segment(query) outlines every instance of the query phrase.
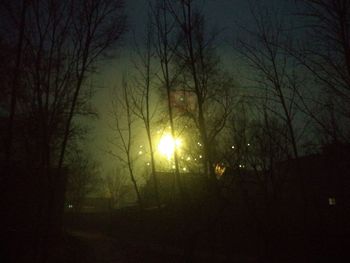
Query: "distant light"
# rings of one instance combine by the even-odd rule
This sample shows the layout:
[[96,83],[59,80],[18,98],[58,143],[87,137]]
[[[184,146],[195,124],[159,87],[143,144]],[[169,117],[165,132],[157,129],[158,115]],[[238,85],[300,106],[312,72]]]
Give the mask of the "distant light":
[[189,155],[186,160],[189,161],[191,160],[191,157]]
[[248,143],[247,145],[249,148],[250,144],[250,143]]
[[175,169],[177,167],[174,165],[172,165],[172,168]]
[[226,169],[225,165],[222,163],[217,163],[215,167],[215,172],[217,179],[220,179],[221,177],[224,173]]
[[329,205],[332,206],[336,205],[336,201],[335,197],[329,197],[328,200]]
[[140,150],[138,153],[139,155],[143,154],[143,151]]
[[148,166],[150,166],[150,163],[148,162],[145,164]]
[[69,203],[68,208],[73,208],[73,206],[74,205],[70,204]]
[[187,168],[185,167],[184,166],[183,171],[187,171]]
[[199,158],[202,158],[202,155],[199,155]]
[[141,148],[143,148],[143,145],[138,146]]
[[196,143],[200,146],[201,146],[203,145],[199,142]]
[[233,149],[236,147],[233,145],[230,147]]

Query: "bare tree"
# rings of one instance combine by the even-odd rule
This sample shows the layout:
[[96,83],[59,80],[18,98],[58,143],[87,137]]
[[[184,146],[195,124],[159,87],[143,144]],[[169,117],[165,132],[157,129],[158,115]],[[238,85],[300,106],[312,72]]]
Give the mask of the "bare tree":
[[110,151],[111,154],[117,158],[121,163],[127,167],[131,181],[132,181],[137,198],[138,204],[141,210],[143,208],[143,204],[139,188],[134,171],[135,166],[135,162],[137,157],[133,148],[133,141],[135,137],[135,124],[136,118],[132,111],[132,107],[133,107],[131,99],[130,90],[124,77],[122,83],[121,98],[116,92],[115,97],[112,101],[112,111],[114,119],[115,125],[114,131],[116,132],[117,141],[112,143],[118,148],[118,152],[114,152]]
[[24,32],[25,28],[27,8],[28,8],[29,1],[24,0],[22,3],[20,18],[20,24],[18,28],[18,40],[15,55],[15,65],[13,75],[13,81],[11,89],[10,102],[9,116],[8,127],[8,132],[6,150],[6,161],[8,164],[11,160],[12,143],[13,139],[14,119],[15,117],[18,92],[18,88],[20,81],[21,76],[20,72],[23,53]]
[[[251,12],[255,23],[255,30],[244,29],[249,36],[248,40],[239,39],[238,44],[237,51],[244,57],[256,76],[253,80],[258,88],[253,96],[262,104],[260,110],[264,126],[268,133],[272,135],[276,132],[285,137],[285,142],[288,147],[283,147],[284,152],[284,156],[287,160],[294,159],[297,167],[297,177],[300,195],[300,207],[303,232],[303,242],[306,242],[307,237],[307,203],[308,203],[305,186],[305,179],[299,161],[300,154],[299,143],[302,133],[296,133],[303,130],[303,128],[296,130],[296,118],[299,117],[299,123],[305,124],[300,121],[300,109],[298,104],[300,84],[296,60],[286,52],[284,48],[286,44],[290,39],[285,30],[283,19],[276,13],[271,13],[269,8],[259,7],[256,9],[251,8]],[[283,129],[275,129],[278,127],[273,127],[271,121],[272,116],[277,119]],[[273,161],[274,155],[270,153],[267,156]],[[270,163],[272,170],[274,163]]]
[[[155,37],[154,43],[157,57],[159,61],[161,69],[161,73],[159,77],[162,86],[166,93],[168,115],[169,119],[171,134],[172,138],[176,139],[178,135],[176,129],[174,119],[174,112],[172,104],[172,91],[176,82],[177,73],[172,70],[172,63],[175,57],[176,40],[174,44],[175,22],[169,13],[169,1],[165,0],[158,0],[155,5],[151,7],[152,11]],[[176,146],[173,154],[175,169],[175,173],[176,185],[178,188],[182,198],[184,198],[184,191],[180,175],[178,150]]]
[[[296,110],[296,97],[297,88],[295,80],[295,72],[293,72],[293,59],[283,51],[283,45],[287,39],[284,34],[283,21],[277,19],[273,20],[267,9],[252,10],[252,15],[255,21],[256,31],[247,31],[250,33],[251,41],[238,40],[239,44],[237,50],[247,61],[249,65],[257,74],[256,82],[263,92],[257,95],[262,99],[267,100],[266,107],[277,116],[283,120],[287,126],[289,131],[289,141],[292,148],[294,158],[298,158],[299,154],[297,142],[297,136],[295,132],[293,121]],[[274,104],[279,106],[280,110],[275,108]]]
[[118,208],[122,199],[127,193],[127,191],[125,187],[126,185],[127,177],[119,168],[115,168],[115,169],[110,171],[103,179],[103,182],[106,188],[108,194],[111,199],[111,208]]
[[[349,128],[347,124],[350,115],[349,111],[350,95],[350,25],[349,21],[350,11],[350,5],[349,1],[343,0],[338,1],[328,0],[308,1],[310,0],[301,0],[296,2],[301,4],[299,16],[303,17],[304,21],[304,25],[297,32],[303,36],[299,46],[288,46],[288,51],[309,73],[310,87],[315,86],[319,88],[310,88],[312,94],[307,97],[303,96],[303,105],[305,110],[322,130],[325,135],[333,141],[349,141]],[[321,91],[321,99],[314,95]]]
[[80,212],[85,199],[88,195],[97,190],[101,184],[101,177],[99,169],[99,165],[88,156],[84,156],[84,154],[78,150],[70,156],[69,161],[69,167],[67,185],[67,201],[72,205],[75,211]]
[[215,150],[214,144],[217,137],[226,125],[226,120],[230,114],[233,101],[232,93],[234,82],[232,78],[229,78],[227,72],[219,71],[219,58],[215,53],[215,41],[217,34],[216,32],[208,33],[203,14],[197,9],[193,1],[178,1],[177,3],[169,6],[169,11],[174,18],[178,29],[179,44],[176,50],[177,62],[177,67],[182,68],[180,81],[183,90],[190,94],[193,94],[196,99],[196,109],[187,112],[195,123],[199,133],[201,142],[203,145],[203,162],[204,174],[209,178],[215,178],[213,164],[215,160],[214,154]]
[[144,42],[144,46],[138,47],[136,48],[137,60],[134,65],[138,73],[135,83],[135,91],[132,97],[134,113],[142,120],[146,130],[151,163],[152,177],[153,179],[156,202],[160,209],[160,204],[157,175],[156,170],[156,164],[154,154],[155,153],[152,132],[151,122],[157,107],[151,107],[152,103],[152,91],[154,92],[154,88],[152,89],[152,84],[154,84],[155,73],[153,69],[152,61],[156,55],[153,46],[153,26],[151,22],[151,14],[148,14],[148,23],[146,26],[146,34]]
[[[9,139],[7,154],[7,158],[25,160],[27,165],[33,169],[39,169],[41,173],[33,172],[36,176],[41,176],[44,197],[40,198],[41,206],[39,228],[45,228],[44,232],[46,237],[42,238],[43,251],[48,251],[48,238],[53,237],[53,233],[59,229],[64,202],[63,197],[65,189],[65,155],[72,142],[73,136],[80,132],[74,118],[77,114],[86,112],[87,99],[84,95],[87,80],[94,73],[99,60],[106,57],[108,51],[115,46],[125,30],[125,18],[122,0],[64,1],[48,0],[28,1],[24,0],[20,17],[16,12],[17,2],[6,2],[2,7],[2,12],[6,14],[4,21],[5,25],[10,25],[4,41],[11,43],[11,29],[15,28],[18,32],[18,47],[15,55],[17,63],[13,75],[13,86],[8,102],[9,122],[8,135]],[[14,149],[14,142],[16,142],[16,153]]]
[[[286,171],[277,168],[278,164],[289,158],[289,154],[288,129],[284,123],[272,113],[262,105],[257,106],[247,103],[247,101],[242,101],[235,110],[231,121],[229,125],[229,132],[226,145],[230,145],[225,151],[225,158],[228,165],[230,180],[225,186],[229,188],[233,195],[238,192],[245,203],[251,219],[255,224],[258,236],[262,240],[261,245],[261,256],[263,260],[269,261],[273,260],[273,247],[275,242],[276,226],[280,223],[275,220],[279,217],[279,209],[278,205],[281,199],[285,184],[286,178]],[[253,179],[254,185],[251,184]]]

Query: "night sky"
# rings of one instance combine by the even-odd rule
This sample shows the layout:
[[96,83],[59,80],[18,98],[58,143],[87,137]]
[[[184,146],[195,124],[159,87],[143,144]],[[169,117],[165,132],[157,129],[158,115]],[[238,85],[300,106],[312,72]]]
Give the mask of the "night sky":
[[[102,170],[107,171],[114,167],[115,160],[106,152],[110,146],[108,142],[112,135],[110,127],[111,120],[110,118],[111,88],[120,85],[122,74],[132,74],[132,65],[130,65],[130,61],[133,43],[141,36],[144,31],[148,1],[144,0],[128,0],[126,3],[126,12],[128,16],[129,29],[128,33],[124,36],[122,45],[114,52],[114,58],[108,61],[104,61],[100,66],[99,73],[93,78],[93,82],[98,88],[92,102],[99,115],[99,119],[89,119],[86,122],[91,129],[86,145],[87,149],[101,164]],[[208,28],[213,28],[221,31],[216,41],[219,55],[229,71],[235,76],[241,76],[243,70],[245,75],[249,74],[244,67],[241,60],[234,51],[232,45],[237,37],[241,37],[242,31],[239,26],[251,28],[254,27],[250,12],[250,6],[255,7],[260,4],[263,7],[267,7],[272,10],[276,10],[286,18],[290,17],[295,11],[295,5],[294,1],[287,0],[283,1],[273,0],[252,1],[234,0],[207,0],[203,2],[203,12],[207,20]],[[242,84],[246,80],[242,78],[238,81]]]
[[[61,262],[304,262],[343,262],[349,251],[346,245],[350,243],[350,80],[350,0],[158,0],[14,0],[0,2],[0,74],[2,81],[0,88],[0,206],[3,212],[1,234],[6,239],[0,250],[0,262],[50,263]],[[149,18],[149,2],[154,4],[154,17]]]

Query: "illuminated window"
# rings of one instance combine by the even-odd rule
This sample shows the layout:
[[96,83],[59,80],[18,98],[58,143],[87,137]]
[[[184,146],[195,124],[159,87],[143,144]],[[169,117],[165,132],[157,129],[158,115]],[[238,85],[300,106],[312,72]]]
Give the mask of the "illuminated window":
[[335,197],[329,197],[328,200],[329,205],[332,206],[336,205],[336,201]]

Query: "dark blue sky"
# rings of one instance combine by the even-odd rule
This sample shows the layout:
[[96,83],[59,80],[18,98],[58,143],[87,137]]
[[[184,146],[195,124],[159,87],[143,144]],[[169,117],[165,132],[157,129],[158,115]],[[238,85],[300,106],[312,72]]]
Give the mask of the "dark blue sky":
[[[126,11],[128,16],[129,28],[129,32],[125,36],[123,45],[115,54],[115,58],[101,65],[100,72],[95,78],[95,83],[103,88],[98,90],[93,101],[95,107],[98,111],[100,118],[94,121],[88,120],[88,123],[93,129],[90,134],[90,142],[87,146],[91,152],[95,153],[104,168],[107,169],[113,166],[113,159],[104,152],[109,146],[107,140],[111,135],[112,132],[109,126],[110,119],[109,108],[111,101],[111,88],[120,85],[122,75],[130,73],[132,69],[130,62],[131,47],[134,39],[133,35],[141,36],[144,31],[148,1],[146,0],[126,0]],[[219,29],[221,33],[217,41],[218,51],[225,63],[227,67],[237,74],[242,70],[242,65],[240,61],[234,58],[234,50],[232,46],[233,41],[241,34],[238,28],[237,24],[250,28],[253,26],[249,8],[249,0],[197,0],[204,2],[203,9],[209,28],[215,27]],[[280,14],[287,16],[293,13],[294,0],[252,0],[250,3],[253,5],[257,3],[266,6],[270,9],[277,9]]]
[[[283,16],[287,16],[294,12],[295,4],[295,0],[199,0],[194,2],[203,7],[203,12],[207,20],[210,27],[214,26],[222,30],[221,39],[228,41],[232,39],[237,31],[237,24],[247,26],[252,26],[252,20],[250,14],[249,5],[254,6],[258,5],[265,6],[272,9],[277,9]],[[146,19],[146,13],[149,0],[126,0],[126,7],[129,23],[129,29],[137,35],[139,35],[143,32]],[[132,35],[129,33],[125,40],[130,40]]]

